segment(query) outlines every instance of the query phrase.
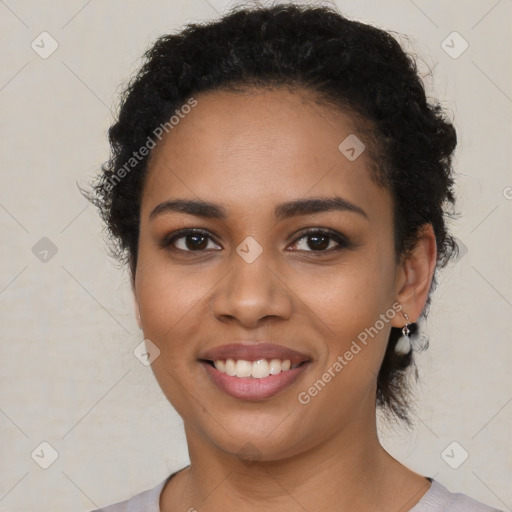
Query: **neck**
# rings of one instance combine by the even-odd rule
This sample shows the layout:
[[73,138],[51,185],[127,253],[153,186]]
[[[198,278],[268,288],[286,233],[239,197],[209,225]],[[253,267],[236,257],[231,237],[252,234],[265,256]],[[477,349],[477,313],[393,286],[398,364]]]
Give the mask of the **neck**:
[[183,510],[234,510],[275,512],[285,510],[289,511],[320,510],[324,507],[342,511],[361,512],[371,510],[409,510],[429,488],[430,484],[425,478],[407,469],[390,456],[379,443],[373,414],[373,421],[363,421],[352,424],[328,438],[322,444],[278,460],[244,460],[220,450],[187,425],[185,427],[191,463],[189,467],[175,477],[176,481],[162,495],[162,511],[173,510],[179,504]]

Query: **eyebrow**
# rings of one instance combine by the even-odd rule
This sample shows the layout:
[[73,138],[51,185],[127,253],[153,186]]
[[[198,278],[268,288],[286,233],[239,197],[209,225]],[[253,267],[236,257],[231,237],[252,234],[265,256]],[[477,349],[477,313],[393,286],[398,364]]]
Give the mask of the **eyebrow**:
[[[368,219],[368,216],[362,208],[351,202],[338,196],[332,197],[321,197],[315,198],[299,199],[279,204],[275,209],[275,216],[277,220],[281,220],[296,216],[332,211],[346,211],[356,213]],[[223,206],[210,202],[198,200],[180,199],[174,199],[165,201],[157,205],[150,213],[149,218],[151,220],[157,216],[170,212],[181,212],[200,217],[214,219],[226,219],[228,216],[227,211]]]

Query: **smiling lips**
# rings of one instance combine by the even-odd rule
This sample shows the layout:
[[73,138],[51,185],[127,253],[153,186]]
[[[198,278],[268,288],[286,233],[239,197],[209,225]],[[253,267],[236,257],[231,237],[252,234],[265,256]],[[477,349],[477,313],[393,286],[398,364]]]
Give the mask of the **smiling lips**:
[[215,348],[202,353],[199,359],[205,368],[208,375],[215,385],[232,397],[250,400],[260,400],[273,396],[293,383],[305,369],[310,359],[307,355],[298,352],[278,345],[267,343],[246,344],[234,343]]

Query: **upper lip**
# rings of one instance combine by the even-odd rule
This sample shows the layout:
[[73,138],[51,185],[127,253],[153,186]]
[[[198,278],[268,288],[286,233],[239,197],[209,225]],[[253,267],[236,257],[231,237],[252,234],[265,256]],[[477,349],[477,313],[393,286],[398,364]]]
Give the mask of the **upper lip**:
[[291,364],[298,364],[311,359],[307,355],[286,347],[272,343],[266,342],[246,342],[242,343],[232,343],[216,347],[205,351],[200,354],[199,359],[210,361],[231,359],[238,360],[256,361],[262,359],[272,360],[270,359],[290,360]]

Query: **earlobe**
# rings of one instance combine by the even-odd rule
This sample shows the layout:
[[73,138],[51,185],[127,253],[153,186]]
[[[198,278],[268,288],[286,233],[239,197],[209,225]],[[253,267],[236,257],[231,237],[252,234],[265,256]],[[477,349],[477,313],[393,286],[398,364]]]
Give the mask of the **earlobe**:
[[[397,301],[401,304],[403,311],[407,313],[411,322],[416,322],[422,312],[428,297],[437,261],[437,249],[435,235],[431,224],[425,224],[419,228],[418,240],[415,246],[404,259],[401,270],[401,281],[400,288],[397,295]],[[397,321],[396,327],[400,327],[404,324],[399,324],[403,319],[395,317]]]

